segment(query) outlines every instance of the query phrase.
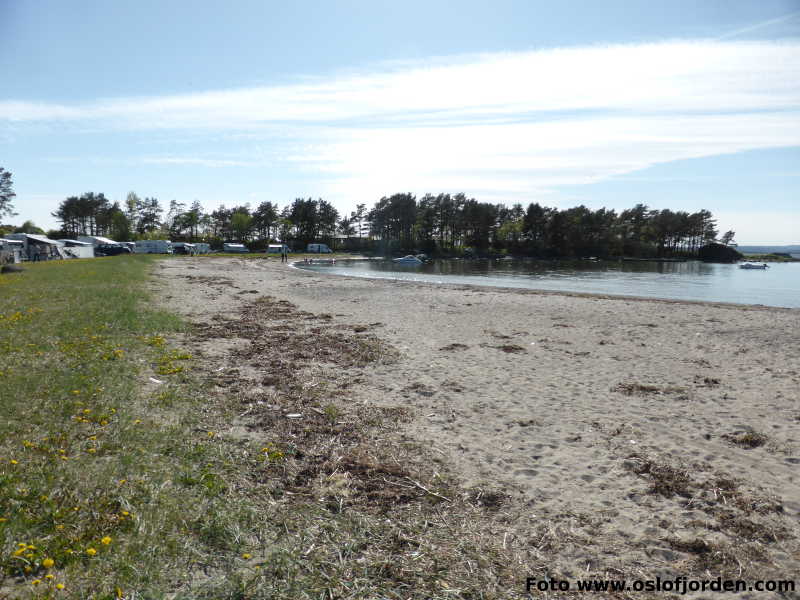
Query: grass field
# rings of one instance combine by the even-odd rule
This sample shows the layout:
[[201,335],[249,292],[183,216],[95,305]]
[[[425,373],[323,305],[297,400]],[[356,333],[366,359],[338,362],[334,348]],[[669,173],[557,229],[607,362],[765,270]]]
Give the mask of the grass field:
[[[263,432],[271,442],[239,439],[225,434],[235,416],[236,404],[208,393],[206,374],[190,348],[175,347],[170,341],[190,328],[173,315],[155,308],[144,289],[154,257],[138,256],[28,264],[24,273],[0,276],[0,469],[0,598],[493,598],[518,596],[508,578],[512,565],[487,530],[486,509],[441,478],[414,471],[403,453],[413,451],[374,435],[384,427],[376,413],[353,414],[346,437],[335,429],[346,408],[319,403],[319,424],[305,427],[291,445],[284,429]],[[323,450],[361,456],[346,463],[351,471],[326,473],[317,463],[318,479],[304,483],[303,472]],[[379,457],[390,456],[405,469],[380,464]],[[267,301],[260,310],[274,310]]]

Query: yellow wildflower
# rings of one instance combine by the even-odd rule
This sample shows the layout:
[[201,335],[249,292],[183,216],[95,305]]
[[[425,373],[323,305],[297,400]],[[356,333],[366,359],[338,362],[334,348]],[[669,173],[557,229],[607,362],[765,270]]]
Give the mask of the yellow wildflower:
[[55,576],[51,574],[47,574],[46,576],[45,574],[45,579],[51,580],[55,578]]
[[11,459],[10,462],[10,464],[15,465],[19,464],[18,463],[18,461],[14,459]]
[[86,552],[89,556],[93,556],[97,554],[97,550],[91,547],[87,549]]
[[106,536],[102,538],[101,541],[104,545],[108,545],[112,542],[112,538],[108,536]]
[[31,585],[35,586],[41,584],[41,580],[37,579],[31,582]]
[[59,590],[63,590],[65,586],[61,583],[57,583],[55,587]]
[[54,566],[54,560],[51,558],[46,558],[42,561],[42,565],[46,568],[50,568]]
[[242,554],[242,558],[246,560],[250,559],[251,558],[251,554],[247,553],[243,553],[245,554]]

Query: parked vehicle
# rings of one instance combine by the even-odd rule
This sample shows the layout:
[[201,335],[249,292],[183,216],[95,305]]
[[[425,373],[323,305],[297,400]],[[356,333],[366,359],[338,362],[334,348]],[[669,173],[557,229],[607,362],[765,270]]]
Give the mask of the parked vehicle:
[[114,256],[122,254],[132,254],[131,250],[127,246],[116,244],[111,245],[107,244],[105,245],[99,245],[94,248],[94,253],[96,257],[105,256]]
[[194,255],[196,252],[196,247],[194,244],[182,242],[173,243],[173,254]]
[[195,248],[195,252],[198,254],[208,254],[211,250],[210,244],[206,243],[198,242],[194,244]]
[[332,250],[325,244],[313,243],[307,245],[306,252],[311,253],[332,253]]
[[172,242],[168,240],[140,240],[136,242],[136,253],[142,253],[173,254],[173,249]]
[[234,253],[249,253],[249,249],[242,244],[230,243],[223,243],[223,252]]
[[268,247],[266,252],[270,254],[276,254],[289,253],[290,251],[289,247],[285,244],[270,244]]

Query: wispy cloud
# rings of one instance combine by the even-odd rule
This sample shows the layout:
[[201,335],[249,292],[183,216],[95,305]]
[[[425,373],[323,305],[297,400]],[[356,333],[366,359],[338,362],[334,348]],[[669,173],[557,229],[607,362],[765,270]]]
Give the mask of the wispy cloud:
[[[182,154],[135,158],[146,164],[210,167],[254,167],[264,163],[241,159],[245,149],[269,148],[270,161],[282,160],[318,178],[321,186],[335,196],[369,198],[391,191],[465,190],[487,199],[546,194],[558,185],[591,183],[665,162],[755,149],[800,146],[800,42],[743,42],[706,40],[573,48],[467,56],[426,62],[396,63],[336,77],[308,78],[295,85],[234,89],[173,96],[107,99],[79,105],[42,104],[16,100],[0,101],[0,122],[14,122],[17,128],[41,122],[72,122],[94,129],[157,132],[161,136],[189,134],[198,136],[196,147]],[[231,135],[239,149],[235,156],[211,155],[201,140]]]
[[757,23],[741,28],[732,31],[717,37],[716,40],[723,40],[737,37],[744,34],[763,29],[798,19],[800,16],[800,11],[796,11],[782,16]]

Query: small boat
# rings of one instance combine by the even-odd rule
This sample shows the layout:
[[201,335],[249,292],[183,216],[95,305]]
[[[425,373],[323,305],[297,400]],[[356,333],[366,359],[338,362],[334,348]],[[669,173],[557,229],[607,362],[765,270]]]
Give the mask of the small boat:
[[423,261],[413,255],[408,255],[401,258],[391,259],[395,263],[401,264],[416,265],[423,264]]
[[764,270],[770,267],[765,263],[761,264],[749,263],[744,263],[746,264],[741,264],[738,266],[742,269],[753,269]]

